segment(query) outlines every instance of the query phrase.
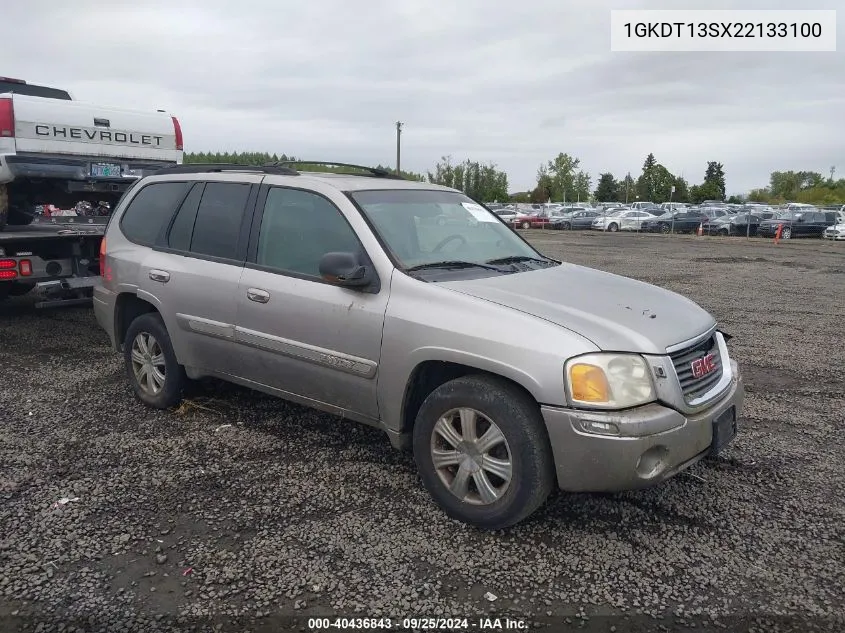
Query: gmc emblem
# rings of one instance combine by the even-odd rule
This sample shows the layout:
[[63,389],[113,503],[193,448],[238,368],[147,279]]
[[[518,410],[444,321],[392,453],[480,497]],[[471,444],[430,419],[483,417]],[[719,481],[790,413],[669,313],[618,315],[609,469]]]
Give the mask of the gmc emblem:
[[691,362],[690,364],[693,377],[697,379],[702,377],[712,372],[716,369],[715,359],[712,353],[708,353],[708,354]]

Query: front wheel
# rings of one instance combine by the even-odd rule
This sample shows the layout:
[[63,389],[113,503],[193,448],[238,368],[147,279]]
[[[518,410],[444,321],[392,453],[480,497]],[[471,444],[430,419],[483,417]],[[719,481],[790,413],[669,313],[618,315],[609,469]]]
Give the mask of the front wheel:
[[791,227],[785,227],[782,229],[781,238],[784,239],[790,239],[792,231],[791,232]]
[[617,232],[619,229],[619,225],[615,223],[611,223],[608,227],[608,230],[611,232]]
[[441,385],[426,398],[417,416],[413,432],[414,457],[424,486],[449,517],[483,528],[500,529],[518,523],[540,507],[551,492],[554,481],[554,461],[539,409],[534,401],[518,388],[502,379],[476,375],[462,377]]
[[671,232],[671,228],[669,225],[665,224],[661,224],[660,227],[660,232],[664,234],[668,234]]
[[562,229],[567,230],[571,230],[572,227],[571,224],[572,223],[566,222],[561,225],[561,227]]
[[186,381],[186,375],[183,367],[178,364],[167,329],[158,313],[146,313],[133,320],[128,329],[124,341],[124,357],[126,373],[137,398],[146,405],[164,410],[179,404]]
[[524,229],[529,229],[531,226],[530,222],[529,222],[525,221],[527,222],[523,222],[521,226]]

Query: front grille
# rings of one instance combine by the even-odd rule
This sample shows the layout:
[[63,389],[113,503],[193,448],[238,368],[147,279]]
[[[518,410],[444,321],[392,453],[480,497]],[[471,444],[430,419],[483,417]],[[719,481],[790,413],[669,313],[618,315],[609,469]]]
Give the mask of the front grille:
[[[702,395],[712,388],[721,378],[723,374],[722,360],[715,335],[714,335],[695,345],[670,354],[684,396],[687,401],[692,400]],[[714,358],[715,370],[698,378],[693,375],[692,362],[703,357],[711,352]]]

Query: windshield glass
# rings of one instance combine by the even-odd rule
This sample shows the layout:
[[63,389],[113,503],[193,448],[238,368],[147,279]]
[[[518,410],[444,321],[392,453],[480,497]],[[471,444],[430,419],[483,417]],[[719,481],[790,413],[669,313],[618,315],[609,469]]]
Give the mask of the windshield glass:
[[496,216],[464,195],[450,191],[398,189],[394,190],[362,191],[350,192],[350,197],[357,203],[395,259],[405,268],[443,261],[459,261],[479,264],[510,257],[545,259]]

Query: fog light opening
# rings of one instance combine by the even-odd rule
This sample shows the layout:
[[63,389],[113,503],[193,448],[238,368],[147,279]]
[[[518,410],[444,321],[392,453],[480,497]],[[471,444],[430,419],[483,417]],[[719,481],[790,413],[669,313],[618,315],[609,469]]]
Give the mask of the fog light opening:
[[615,423],[585,419],[581,419],[580,422],[582,428],[585,432],[589,433],[605,435],[619,435],[619,429]]
[[652,479],[658,476],[666,470],[668,465],[667,459],[669,454],[669,449],[663,445],[657,445],[650,448],[643,453],[638,460],[636,469],[638,476],[644,479]]

